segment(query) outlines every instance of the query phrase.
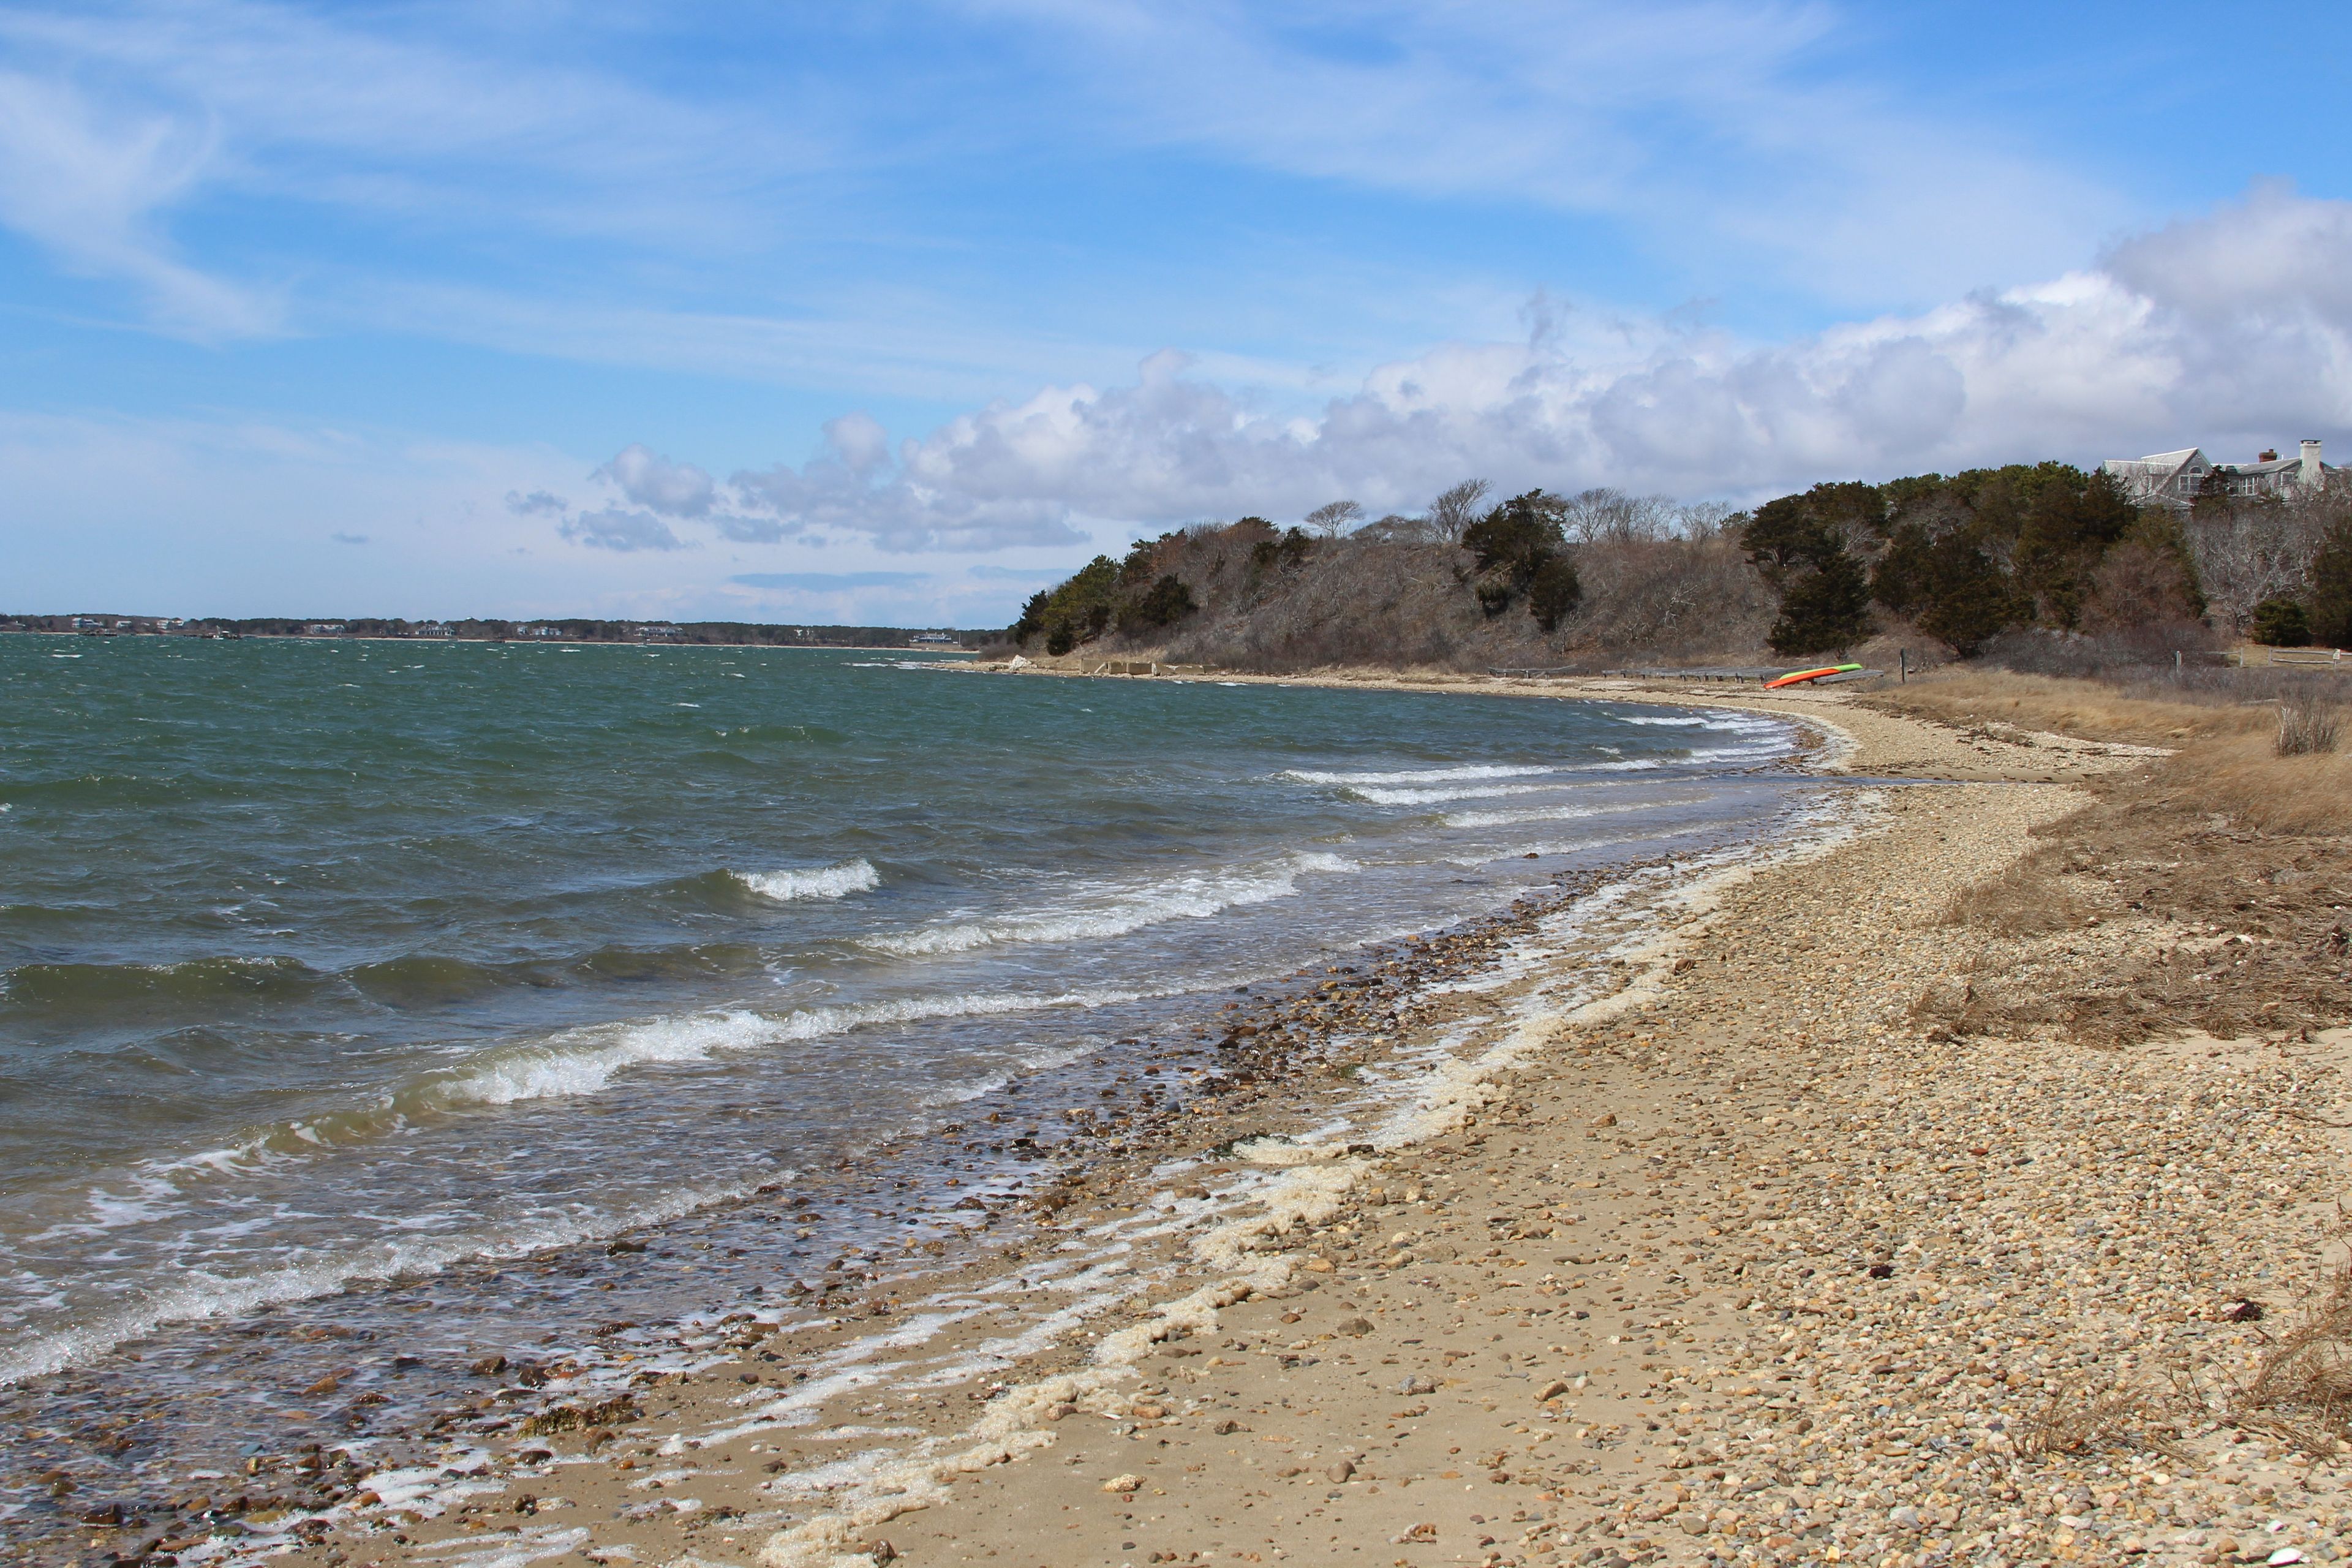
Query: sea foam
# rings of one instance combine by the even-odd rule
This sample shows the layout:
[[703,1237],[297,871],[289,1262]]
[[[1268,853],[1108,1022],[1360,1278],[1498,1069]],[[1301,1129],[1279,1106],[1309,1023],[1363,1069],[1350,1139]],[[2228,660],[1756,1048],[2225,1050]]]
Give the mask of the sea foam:
[[874,865],[861,858],[822,868],[789,868],[765,872],[730,872],[741,885],[759,897],[779,902],[808,899],[832,900],[879,888],[881,879]]
[[1547,784],[1466,784],[1452,787],[1399,789],[1351,786],[1347,793],[1372,804],[1392,805],[1427,805],[1464,799],[1556,793],[1574,786],[1565,781]]
[[488,1052],[460,1067],[419,1080],[394,1093],[402,1110],[442,1110],[600,1092],[617,1074],[639,1066],[700,1062],[717,1054],[829,1037],[866,1026],[946,1017],[1012,1014],[1063,1007],[1100,1005],[1138,1000],[1140,992],[1102,990],[1058,993],[990,993],[918,996],[862,1005],[801,1009],[781,1016],[741,1010],[644,1020],[571,1031],[537,1044]]
[[1299,782],[1322,784],[1365,785],[1423,784],[1456,781],[1517,777],[1545,774],[1557,770],[1549,765],[1475,764],[1432,769],[1394,772],[1349,773],[1287,769],[1281,776]]
[[1354,862],[1325,852],[1297,852],[1268,866],[1170,879],[1134,889],[1108,889],[1055,911],[945,924],[864,940],[868,948],[908,957],[968,952],[997,944],[1068,942],[1113,938],[1154,924],[1175,920],[1208,918],[1228,909],[1264,903],[1297,894],[1301,874],[1353,872],[1360,868]]

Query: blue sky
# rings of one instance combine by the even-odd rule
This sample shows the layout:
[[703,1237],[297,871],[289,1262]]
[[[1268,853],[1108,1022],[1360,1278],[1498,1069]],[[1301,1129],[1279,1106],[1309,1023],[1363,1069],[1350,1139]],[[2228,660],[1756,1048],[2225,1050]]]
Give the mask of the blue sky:
[[585,614],[1003,624],[1026,592],[1100,548],[1202,516],[1296,515],[1339,496],[1407,510],[1457,478],[1738,500],[1812,481],[2019,458],[2352,437],[2352,210],[2344,158],[2352,17],[2288,5],[1250,5],[1005,0],[851,6],[187,4],[0,7],[0,606],[262,614]]

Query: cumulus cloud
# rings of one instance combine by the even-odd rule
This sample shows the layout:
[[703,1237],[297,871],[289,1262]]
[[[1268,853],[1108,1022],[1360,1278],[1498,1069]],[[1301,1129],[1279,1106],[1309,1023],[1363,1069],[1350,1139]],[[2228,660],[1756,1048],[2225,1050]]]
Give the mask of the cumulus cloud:
[[1548,305],[1520,343],[1452,343],[1373,372],[1357,391],[1310,412],[1285,411],[1198,376],[1185,355],[1167,351],[1144,360],[1132,384],[1055,386],[961,416],[892,451],[880,427],[861,414],[835,420],[815,459],[735,474],[726,484],[632,447],[598,472],[630,500],[669,520],[706,521],[731,539],[862,535],[887,551],[980,550],[1077,542],[1083,527],[1146,526],[1250,511],[1291,518],[1342,494],[1379,510],[1411,507],[1468,473],[1504,489],[1612,484],[1689,496],[1752,496],[1834,477],[1871,477],[2052,456],[2088,460],[2194,443],[2228,447],[2352,430],[2352,206],[2265,185],[2218,212],[2117,244],[2093,266],[2033,286],[1975,294],[1924,312],[1859,321],[1780,343],[1758,343],[1663,321],[1630,331],[1621,347],[1569,339]]
[[517,490],[509,490],[504,499],[507,510],[520,516],[562,516],[568,510],[569,503],[565,498],[544,489],[538,489],[526,493]]
[[559,525],[563,536],[585,546],[622,552],[643,551],[674,551],[688,547],[665,521],[646,512],[611,509],[582,513]]
[[711,476],[700,468],[657,456],[641,444],[632,444],[594,472],[593,478],[609,481],[631,501],[670,516],[698,518],[709,513],[717,489]]

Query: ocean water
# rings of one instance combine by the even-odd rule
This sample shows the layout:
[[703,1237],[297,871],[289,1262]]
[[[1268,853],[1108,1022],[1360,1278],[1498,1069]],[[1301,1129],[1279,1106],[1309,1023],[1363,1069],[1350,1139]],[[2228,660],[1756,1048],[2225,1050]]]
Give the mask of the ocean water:
[[[0,637],[0,1386],[102,1366],[135,1340],[158,1367],[252,1310],[340,1294],[341,1316],[364,1315],[366,1292],[707,1213],[762,1183],[836,1180],[1013,1084],[1107,1070],[1137,1041],[1305,963],[1492,910],[1567,871],[1717,845],[1770,829],[1819,790],[1784,767],[1793,739],[1773,720],[1571,701],[1249,685],[979,677],[921,657],[788,650],[91,639]],[[436,1308],[534,1332],[561,1302],[485,1298]]]

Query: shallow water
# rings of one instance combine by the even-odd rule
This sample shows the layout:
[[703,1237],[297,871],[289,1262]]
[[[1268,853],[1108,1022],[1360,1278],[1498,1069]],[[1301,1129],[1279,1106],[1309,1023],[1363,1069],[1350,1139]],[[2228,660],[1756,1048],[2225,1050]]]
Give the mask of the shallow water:
[[[730,1222],[710,1205],[763,1183],[866,1180],[974,1098],[1113,1070],[1133,1043],[1202,1016],[1225,991],[1366,943],[1494,909],[1569,870],[1730,842],[1787,817],[1818,787],[1777,767],[1792,741],[1774,721],[1579,702],[1304,688],[968,677],[919,659],[791,650],[14,637],[0,651],[0,1382],[98,1365],[111,1347],[140,1336],[152,1393],[202,1374],[209,1320],[343,1290],[337,1321],[431,1313],[439,1342],[513,1343],[583,1310],[556,1282],[517,1292],[479,1288],[497,1263],[681,1216],[723,1274]],[[716,1281],[654,1270],[598,1309],[680,1312]],[[465,1263],[467,1289],[435,1288],[429,1271]]]

